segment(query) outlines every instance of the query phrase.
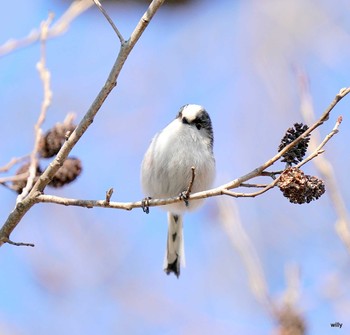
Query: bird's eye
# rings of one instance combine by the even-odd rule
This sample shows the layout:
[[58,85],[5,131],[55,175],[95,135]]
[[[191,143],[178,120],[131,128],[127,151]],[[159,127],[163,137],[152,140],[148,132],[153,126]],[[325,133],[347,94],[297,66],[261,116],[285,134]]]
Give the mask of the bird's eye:
[[196,121],[195,125],[198,130],[200,130],[202,127],[201,123],[197,122]]
[[185,116],[182,120],[182,123],[185,124],[189,124],[189,123],[186,117]]

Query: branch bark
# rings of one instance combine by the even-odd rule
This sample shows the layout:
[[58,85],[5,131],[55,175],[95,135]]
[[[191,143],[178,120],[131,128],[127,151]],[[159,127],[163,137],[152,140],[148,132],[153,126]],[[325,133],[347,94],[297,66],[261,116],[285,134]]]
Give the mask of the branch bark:
[[[314,162],[315,166],[327,184],[328,194],[333,206],[335,212],[338,218],[335,224],[335,231],[349,252],[350,252],[350,216],[344,199],[341,193],[336,174],[331,163],[324,157]],[[301,102],[301,112],[306,122],[312,122],[315,118],[314,108],[306,76],[301,70],[299,74],[299,79]],[[320,133],[316,133],[314,137],[310,139],[310,146],[308,146],[314,150],[314,152],[318,150],[320,146],[316,148],[316,138],[320,137]],[[339,116],[337,123],[329,137],[332,133],[333,136],[338,130],[337,124],[338,126],[342,120]],[[328,139],[327,137],[324,141]]]
[[128,40],[122,43],[116,60],[104,85],[100,91],[87,112],[75,130],[71,134],[60,150],[56,157],[50,164],[40,177],[33,187],[28,196],[17,203],[15,207],[0,230],[0,246],[9,241],[10,235],[26,213],[28,212],[33,205],[39,202],[38,197],[43,191],[65,160],[72,149],[90,126],[103,103],[117,83],[117,79],[125,62],[133,48],[139,39],[153,17],[165,0],[153,0],[144,14],[139,21]]
[[[127,41],[120,39],[121,43],[120,51],[107,79],[105,83],[89,109],[77,127],[69,136],[56,157],[40,177],[33,187],[28,196],[17,203],[15,208],[10,214],[0,231],[0,246],[4,243],[10,243],[10,235],[23,217],[30,209],[34,205],[41,202],[48,203],[52,203],[69,206],[77,206],[89,208],[98,207],[111,208],[128,210],[144,207],[144,201],[130,202],[114,202],[110,201],[110,197],[103,200],[87,200],[63,198],[50,195],[44,195],[43,191],[63,163],[74,146],[80,139],[91,124],[103,103],[117,83],[117,79],[124,64],[128,56],[146,28],[156,12],[165,0],[153,0],[152,2],[138,23],[130,37]],[[335,97],[334,99],[318,120],[296,139],[273,157],[260,166],[246,174],[214,189],[204,191],[189,195],[188,200],[194,200],[223,195],[254,197],[261,194],[274,187],[278,183],[278,178],[257,192],[248,194],[231,192],[228,190],[242,186],[246,181],[259,176],[271,176],[274,175],[265,170],[277,161],[287,152],[328,119],[330,113],[340,100],[350,93],[350,88],[343,88]],[[179,196],[166,199],[148,199],[147,206],[152,207],[175,203],[184,200]]]
[[[63,14],[48,31],[48,38],[53,38],[65,33],[68,29],[72,21],[82,13],[92,6],[93,6],[93,2],[90,0],[75,0]],[[40,36],[41,34],[40,29],[34,29],[25,37],[21,39],[11,39],[6,42],[2,45],[0,45],[0,57],[7,55],[12,52],[28,46],[37,42],[40,40]]]
[[46,44],[48,35],[49,27],[53,19],[53,15],[54,14],[50,13],[48,19],[42,22],[40,31],[41,51],[40,61],[37,64],[37,69],[39,73],[43,86],[43,91],[44,97],[42,103],[41,110],[37,121],[34,128],[35,130],[35,140],[34,147],[30,155],[29,177],[28,177],[26,185],[22,191],[17,198],[17,202],[19,202],[25,198],[29,193],[33,186],[36,175],[38,161],[37,156],[40,140],[42,135],[42,131],[41,127],[45,120],[48,109],[51,104],[52,97],[52,93],[50,85],[50,72],[46,66]]
[[[263,171],[259,174],[256,174],[259,168],[227,184],[225,184],[213,189],[191,194],[190,191],[191,186],[195,177],[194,168],[192,168],[192,177],[187,193],[186,201],[188,200],[201,199],[209,197],[225,195],[238,198],[239,197],[255,197],[260,195],[275,187],[278,184],[282,171],[271,173]],[[111,202],[108,196],[108,201],[104,200],[91,200],[73,199],[41,194],[37,198],[38,202],[51,203],[68,206],[78,206],[88,208],[99,207],[130,210],[136,208],[144,208],[145,204],[144,201],[130,202]],[[300,167],[319,155],[323,151],[322,149],[325,145],[338,131],[339,126],[341,122],[341,117],[339,117],[334,127],[321,143],[312,153],[295,167]],[[147,199],[147,208],[157,206],[170,204],[184,200],[181,195],[176,197],[165,199]],[[274,178],[272,182],[266,185],[254,184],[247,184],[240,181],[242,180],[246,181],[247,176],[251,176],[249,179],[260,176],[266,176]],[[251,187],[260,188],[260,190],[251,193],[233,192],[229,190],[228,185],[229,185],[231,189],[239,187]],[[293,142],[290,146],[294,147]],[[281,174],[277,177],[275,176]]]

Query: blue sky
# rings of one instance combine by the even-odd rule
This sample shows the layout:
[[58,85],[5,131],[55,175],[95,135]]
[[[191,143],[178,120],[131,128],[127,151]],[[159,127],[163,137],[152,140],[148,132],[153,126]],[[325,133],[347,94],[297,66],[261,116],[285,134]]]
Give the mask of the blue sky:
[[[216,186],[250,171],[274,155],[285,130],[295,122],[301,121],[297,68],[308,75],[315,112],[319,116],[341,88],[349,85],[350,27],[348,2],[327,0],[293,1],[197,1],[186,7],[162,7],[134,49],[120,75],[118,85],[105,102],[91,127],[71,153],[83,161],[83,173],[76,182],[60,190],[47,189],[45,193],[84,199],[102,199],[107,189],[114,186],[114,201],[136,201],[143,197],[139,181],[140,162],[152,136],[174,118],[179,107],[187,103],[203,104],[211,115],[215,134],[214,148],[217,165]],[[251,292],[244,263],[223,229],[216,199],[208,199],[200,210],[185,216],[185,242],[187,265],[179,279],[163,274],[162,267],[166,238],[166,213],[156,207],[147,216],[140,210],[126,212],[115,210],[71,208],[43,204],[35,206],[14,231],[12,240],[36,243],[34,248],[21,248],[5,245],[0,249],[0,330],[2,334],[237,334],[269,334],[275,329],[274,321]],[[309,334],[329,334],[331,322],[343,322],[343,328],[335,331],[345,333],[350,326],[349,281],[349,254],[335,232],[336,213],[327,193],[319,200],[303,206],[291,204],[275,189],[258,198],[233,200],[239,208],[241,221],[259,257],[271,297],[278,303],[286,289],[285,266],[295,263],[301,268],[299,308],[308,325]],[[47,42],[47,65],[51,73],[53,99],[43,130],[63,120],[68,112],[76,112],[78,120],[83,116],[103,84],[118,52],[119,41],[97,8],[91,8],[74,21],[67,33]],[[29,153],[34,142],[33,127],[39,113],[42,99],[42,88],[36,68],[40,55],[39,45],[35,44],[0,58],[0,112],[2,116],[0,149],[2,166],[13,157]],[[58,19],[68,6],[68,2],[36,0],[30,1],[5,2],[0,15],[0,44],[25,36],[53,11]],[[338,115],[345,117],[339,133],[327,146],[325,156],[332,162],[344,202],[349,203],[349,96],[335,108],[328,122],[320,130],[323,137],[332,129]],[[143,5],[125,4],[105,6],[126,39],[145,10]],[[0,216],[3,222],[14,205],[16,196],[3,187]],[[311,162],[304,169],[307,174],[318,174]]]

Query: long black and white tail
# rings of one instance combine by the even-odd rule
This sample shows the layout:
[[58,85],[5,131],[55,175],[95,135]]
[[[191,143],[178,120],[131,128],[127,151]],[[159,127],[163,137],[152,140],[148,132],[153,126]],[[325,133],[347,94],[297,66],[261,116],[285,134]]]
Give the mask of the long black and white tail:
[[164,270],[167,274],[174,273],[178,278],[180,274],[180,265],[184,267],[185,265],[184,241],[183,236],[183,223],[182,216],[173,214],[168,211],[168,232],[166,253],[164,261]]

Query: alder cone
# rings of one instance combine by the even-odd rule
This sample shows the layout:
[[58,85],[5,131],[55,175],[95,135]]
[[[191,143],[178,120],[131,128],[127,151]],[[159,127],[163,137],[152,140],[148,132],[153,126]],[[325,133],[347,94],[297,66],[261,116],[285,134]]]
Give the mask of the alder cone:
[[290,167],[285,170],[282,174],[278,183],[278,186],[282,192],[285,197],[288,198],[291,203],[299,204],[308,203],[321,197],[321,195],[325,193],[325,186],[323,181],[315,176],[305,175],[303,171],[295,167]]
[[[305,138],[301,140],[298,144],[293,147],[282,156],[284,158],[280,161],[290,164],[288,165],[297,164],[302,161],[307,151],[308,146],[310,138],[310,133]],[[286,133],[282,139],[278,149],[278,153],[284,148],[291,143],[307,130],[308,126],[301,123],[295,123],[293,127],[287,129]]]
[[[30,162],[23,164],[16,172],[16,176],[18,176],[26,173],[27,175],[24,179],[12,181],[12,189],[14,189],[18,194],[22,193],[23,188],[26,186],[29,172]],[[34,181],[35,182],[36,182],[38,178],[42,173],[41,169],[39,165],[37,165],[36,170],[36,175]]]
[[71,132],[77,127],[73,124],[61,123],[57,123],[52,129],[48,130],[46,134],[40,138],[39,147],[38,151],[41,158],[49,158],[55,156],[59,151],[62,146],[66,140],[67,133]]
[[305,335],[307,331],[307,328],[305,320],[302,316],[293,309],[290,307],[283,307],[281,311],[279,311],[278,316],[279,328],[277,334],[280,335]]
[[62,166],[60,168],[56,173],[49,185],[50,186],[57,188],[61,187],[72,182],[81,174],[82,170],[82,164],[79,158],[67,158],[64,162]]

